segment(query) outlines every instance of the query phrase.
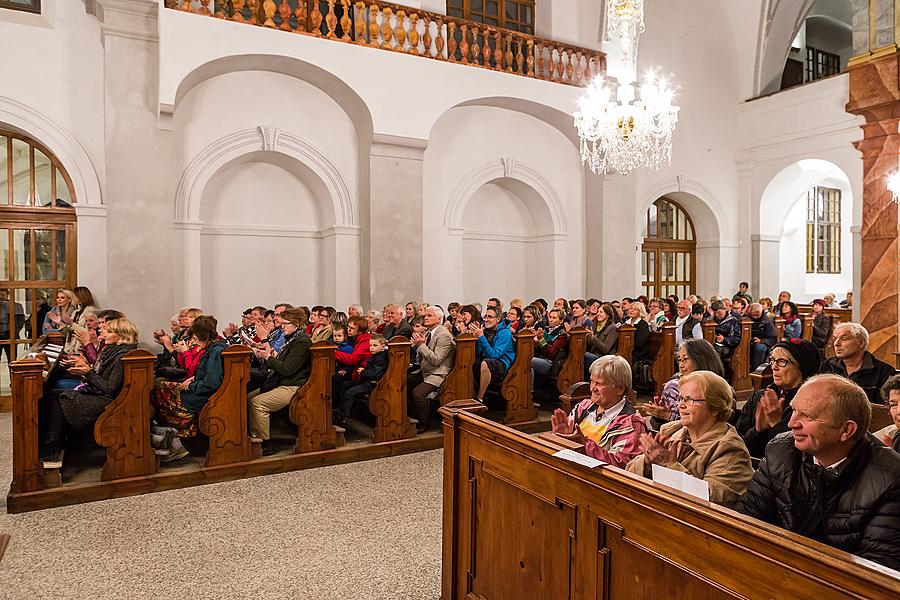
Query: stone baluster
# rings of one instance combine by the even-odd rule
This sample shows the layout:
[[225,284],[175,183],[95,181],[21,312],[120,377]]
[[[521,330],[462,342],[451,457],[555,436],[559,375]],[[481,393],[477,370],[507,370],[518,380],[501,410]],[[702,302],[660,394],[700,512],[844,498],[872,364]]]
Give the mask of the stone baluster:
[[193,13],[193,5],[192,7],[193,0],[182,0],[182,4],[181,9],[184,12]]
[[358,44],[367,44],[366,36],[367,28],[365,17],[366,13],[366,6],[364,2],[358,1],[355,5],[356,12],[355,17],[356,17],[355,26],[355,42]]
[[583,84],[583,77],[584,71],[582,67],[583,54],[582,50],[579,50],[576,55],[574,68],[575,72],[575,82],[579,84]]
[[[491,67],[491,62],[493,53],[490,47],[490,42],[491,38],[490,34],[490,30],[486,29],[483,35],[483,65],[486,67]],[[499,68],[499,64],[498,66],[494,68]]]
[[502,44],[503,36],[501,31],[497,30],[495,33],[495,37],[494,42],[495,42],[494,55],[495,68],[498,70],[503,70],[503,57]]
[[472,55],[472,63],[478,65],[481,57],[478,39],[479,31],[478,26],[472,26],[472,33],[473,43],[471,47]]
[[[431,33],[431,28],[432,22],[429,17],[424,20],[424,30],[422,38],[424,49],[424,55],[434,57],[440,59],[439,55],[432,52],[432,43],[434,39]],[[438,35],[440,34],[440,30],[438,28]]]
[[566,55],[565,51],[561,46],[558,49],[557,78],[560,81],[564,81],[565,76],[566,72]]
[[509,33],[506,38],[506,46],[505,59],[507,67],[507,72],[512,73],[514,72],[513,63],[514,59],[514,55],[512,51],[513,36]]
[[342,32],[341,41],[350,42],[352,41],[351,32],[353,28],[352,18],[349,16],[352,9],[350,0],[340,0],[342,8],[342,15],[340,19],[340,24]]
[[259,23],[258,16],[259,0],[247,0],[247,6],[250,14],[249,15],[248,23],[255,25]]
[[410,21],[409,39],[410,45],[410,54],[419,55],[419,41],[420,37],[418,29],[418,21],[419,17],[417,13],[411,13],[409,17]]
[[319,9],[318,2],[317,0],[312,0],[312,9],[309,13],[309,33],[317,37],[321,35],[321,25],[323,20],[323,16]]
[[[553,80],[554,74],[555,76],[556,66],[554,54],[554,48],[549,47],[549,72],[545,75],[547,75],[546,79]],[[544,74],[542,68],[542,76]]]
[[278,11],[281,19],[281,23],[279,27],[280,30],[291,31],[290,19],[292,12],[292,10],[287,0],[282,0]]
[[327,30],[326,37],[329,39],[337,39],[336,30],[338,19],[335,10],[335,0],[327,0],[328,4],[328,11],[324,18]]
[[236,22],[245,22],[243,15],[243,11],[245,3],[245,0],[233,0],[232,5],[233,9],[233,13],[231,19]]
[[398,10],[396,17],[396,24],[394,30],[394,34],[397,44],[396,49],[401,52],[405,52],[405,45],[407,34],[405,27],[406,17],[406,12],[402,10]]
[[263,23],[265,27],[275,28],[275,23],[273,19],[274,15],[276,11],[276,5],[274,0],[264,0],[262,7],[265,18]]
[[391,25],[391,17],[393,13],[392,9],[389,7],[382,8],[382,16],[383,20],[381,30],[383,41],[381,47],[383,49],[392,49],[393,29]]
[[575,53],[570,49],[567,52],[567,59],[566,76],[569,83],[573,83],[575,70],[574,61],[576,57]]
[[369,10],[369,31],[370,35],[369,44],[373,47],[378,47],[379,45],[380,29],[377,18],[380,10],[378,5],[374,4],[371,4]]
[[456,38],[456,26],[455,22],[448,22],[448,57],[450,61],[456,62],[456,52],[458,45]]
[[227,0],[215,0],[215,18],[228,19],[227,10]]
[[294,14],[297,25],[296,31],[301,32],[307,32],[307,9],[306,4],[307,0],[298,0],[296,9]]
[[528,71],[524,74],[528,77],[534,77],[534,40],[528,40],[528,55],[525,59],[525,63],[528,67]]
[[[444,36],[443,31],[443,20],[439,17],[436,23],[436,27],[435,46],[437,54],[437,59],[442,60],[443,58],[443,51],[445,44]],[[452,35],[447,37],[452,38]]]
[[468,28],[467,24],[462,24],[460,27],[461,35],[461,39],[459,45],[460,50],[463,64],[468,64],[468,53],[470,47],[468,41]]
[[525,66],[525,57],[523,54],[523,45],[524,41],[520,39],[517,43],[516,63],[518,68],[517,73],[521,75],[525,75],[526,71]]
[[200,7],[199,14],[206,16],[211,16],[212,12],[210,11],[209,6],[210,0],[200,0]]

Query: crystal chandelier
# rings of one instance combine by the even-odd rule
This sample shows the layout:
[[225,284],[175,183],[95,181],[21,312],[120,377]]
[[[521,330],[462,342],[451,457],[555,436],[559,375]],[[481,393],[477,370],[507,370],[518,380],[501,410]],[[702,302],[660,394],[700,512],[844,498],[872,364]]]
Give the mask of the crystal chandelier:
[[618,80],[599,77],[592,82],[579,100],[579,109],[574,113],[575,125],[579,132],[582,163],[588,163],[593,173],[617,172],[625,176],[637,168],[657,169],[671,160],[672,136],[677,120],[678,107],[673,103],[673,92],[664,78],[649,73],[641,85],[635,83],[634,71],[639,34],[644,30],[643,15],[643,0],[607,0],[606,38],[617,40],[622,51]]

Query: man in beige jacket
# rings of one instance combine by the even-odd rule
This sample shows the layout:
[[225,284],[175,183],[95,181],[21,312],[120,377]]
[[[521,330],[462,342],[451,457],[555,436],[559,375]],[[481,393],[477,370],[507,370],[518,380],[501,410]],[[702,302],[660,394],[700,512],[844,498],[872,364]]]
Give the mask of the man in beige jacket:
[[413,333],[411,341],[413,349],[417,354],[420,368],[409,375],[407,387],[410,391],[409,404],[409,413],[418,420],[417,433],[424,433],[428,428],[430,409],[428,399],[429,394],[438,390],[444,379],[451,371],[454,363],[455,347],[453,337],[442,324],[444,316],[442,308],[432,305],[427,308],[424,316],[425,334]]

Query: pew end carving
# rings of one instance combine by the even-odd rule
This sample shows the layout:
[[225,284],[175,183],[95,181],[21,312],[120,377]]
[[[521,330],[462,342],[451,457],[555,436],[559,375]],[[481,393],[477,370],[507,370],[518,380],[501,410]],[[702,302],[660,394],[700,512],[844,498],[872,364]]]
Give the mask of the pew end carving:
[[732,353],[730,360],[730,366],[732,373],[732,386],[739,400],[745,399],[752,393],[753,387],[750,377],[750,350],[751,328],[752,322],[749,318],[745,317],[741,321],[741,340],[739,344]]
[[573,407],[583,400],[590,397],[591,395],[589,382],[578,382],[569,387],[564,394],[560,394],[561,409],[569,415]]
[[567,354],[564,362],[557,376],[556,381],[557,389],[560,394],[565,394],[568,389],[574,384],[582,380],[584,375],[584,360],[587,331],[584,327],[575,327],[568,333],[569,337]]
[[250,349],[241,345],[231,345],[222,352],[224,376],[221,386],[211,397],[200,413],[198,423],[201,432],[209,438],[209,446],[205,460],[205,466],[209,467],[249,461],[253,459],[251,444],[248,434],[248,420],[246,392],[250,371]]
[[623,358],[631,365],[632,363],[634,345],[635,329],[632,325],[625,323],[619,326],[618,337],[617,354]]
[[336,346],[328,341],[320,341],[313,344],[310,351],[312,364],[310,375],[305,385],[298,389],[290,403],[290,420],[299,427],[294,452],[300,454],[336,448],[343,445],[343,429],[339,431],[332,423],[332,377],[335,372],[335,358]]
[[506,375],[502,384],[502,393],[506,406],[504,422],[509,425],[533,422],[537,417],[537,412],[532,399],[531,362],[534,355],[534,331],[526,328],[515,334],[516,356]]
[[38,403],[43,391],[43,360],[36,358],[16,360],[9,366],[11,380],[13,424],[12,454],[13,458],[13,476],[10,488],[10,494],[24,493],[44,489],[47,485],[44,470],[40,461],[38,433]]
[[369,399],[369,407],[376,420],[374,432],[374,442],[384,442],[416,437],[416,427],[409,419],[407,409],[407,373],[410,363],[410,341],[402,336],[396,336],[388,342],[389,362],[387,371],[374,387]]
[[455,339],[455,351],[453,368],[441,384],[438,396],[441,407],[458,400],[472,399],[474,395],[473,374],[472,370],[476,355],[475,347],[476,339],[473,334],[463,333]]
[[100,476],[103,481],[156,474],[158,470],[159,459],[151,446],[150,422],[151,418],[150,394],[154,384],[154,372],[155,356],[144,350],[137,349],[130,352],[122,358],[124,369],[124,385],[119,395],[104,411],[95,423],[94,436],[98,445],[107,449],[107,457]]

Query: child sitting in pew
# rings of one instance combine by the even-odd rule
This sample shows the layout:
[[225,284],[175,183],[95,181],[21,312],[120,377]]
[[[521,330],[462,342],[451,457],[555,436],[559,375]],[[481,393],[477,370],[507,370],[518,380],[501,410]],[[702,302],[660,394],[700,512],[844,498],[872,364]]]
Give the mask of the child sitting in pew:
[[354,403],[364,403],[374,388],[376,384],[386,373],[388,366],[387,340],[382,334],[371,334],[369,341],[369,349],[371,354],[364,367],[358,367],[353,370],[350,379],[343,382],[339,387],[335,395],[337,399],[333,416],[335,424],[342,427],[349,417]]
[[347,353],[349,354],[353,352],[353,346],[347,339],[346,330],[346,326],[340,323],[332,323],[332,335],[331,340],[337,347],[337,351]]

